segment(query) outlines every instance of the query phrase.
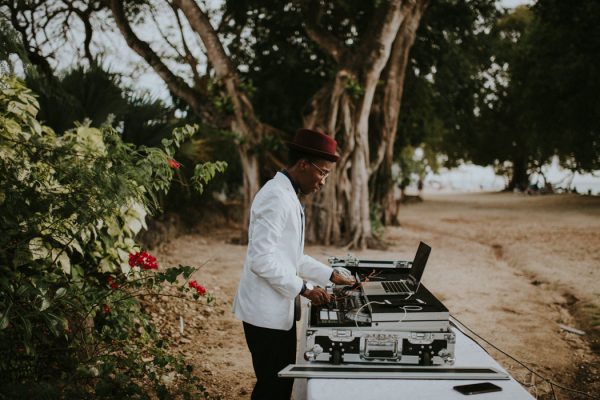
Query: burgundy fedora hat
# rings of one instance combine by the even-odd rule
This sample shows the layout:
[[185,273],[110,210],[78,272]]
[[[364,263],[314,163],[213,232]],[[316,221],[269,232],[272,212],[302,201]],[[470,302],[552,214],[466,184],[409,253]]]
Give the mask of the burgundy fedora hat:
[[328,161],[337,162],[340,156],[336,153],[337,143],[333,138],[320,131],[305,128],[301,128],[296,133],[293,141],[288,142],[288,146],[293,149],[328,160]]

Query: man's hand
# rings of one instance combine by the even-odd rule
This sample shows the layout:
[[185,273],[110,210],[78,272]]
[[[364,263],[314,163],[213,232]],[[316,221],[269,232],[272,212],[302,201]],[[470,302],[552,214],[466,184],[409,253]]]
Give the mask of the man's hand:
[[327,293],[326,290],[320,287],[316,287],[313,289],[306,289],[302,295],[307,298],[315,305],[320,305],[328,303],[332,300],[332,296]]
[[354,285],[355,281],[353,277],[340,274],[336,269],[332,273],[330,280],[335,284],[338,285]]

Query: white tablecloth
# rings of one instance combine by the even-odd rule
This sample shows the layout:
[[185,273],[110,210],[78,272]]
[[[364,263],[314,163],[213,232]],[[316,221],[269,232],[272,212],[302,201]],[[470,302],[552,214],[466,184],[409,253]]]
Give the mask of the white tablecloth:
[[[474,395],[466,397],[453,389],[453,386],[482,382],[475,380],[404,380],[382,379],[296,379],[294,395],[294,400],[330,400],[339,399],[348,400],[391,399],[398,400],[405,399],[416,400],[423,399],[448,400],[457,399],[466,400],[470,399],[495,400],[504,399],[517,400],[534,399],[522,386],[511,377],[510,380],[496,380],[490,381],[502,388],[502,392],[497,392]],[[462,367],[472,366],[479,367],[491,367],[506,372],[496,361],[472,340],[456,329],[456,344],[455,351],[456,361],[455,366]]]

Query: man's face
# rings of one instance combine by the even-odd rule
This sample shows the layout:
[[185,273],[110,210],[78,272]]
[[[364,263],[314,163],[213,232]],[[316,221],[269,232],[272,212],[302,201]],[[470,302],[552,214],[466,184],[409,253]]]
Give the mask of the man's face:
[[321,189],[334,166],[334,163],[329,161],[323,160],[310,161],[303,159],[300,162],[300,169],[302,173],[301,178],[298,183],[303,194],[308,194],[314,193]]

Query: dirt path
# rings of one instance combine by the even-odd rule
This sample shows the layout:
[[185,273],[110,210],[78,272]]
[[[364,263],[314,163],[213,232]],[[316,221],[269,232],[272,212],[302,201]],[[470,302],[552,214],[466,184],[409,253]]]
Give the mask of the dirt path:
[[[527,196],[512,194],[463,194],[459,195],[425,195],[425,202],[404,206],[401,210],[402,226],[388,229],[384,237],[390,248],[384,251],[372,250],[354,253],[360,257],[377,257],[381,259],[411,259],[420,239],[434,248],[423,281],[445,304],[456,317],[483,337],[550,378],[592,393],[600,393],[600,221],[600,197],[576,196]],[[232,229],[194,235],[181,236],[158,251],[159,259],[165,264],[204,265],[196,277],[217,299],[210,308],[176,303],[177,311],[165,314],[163,328],[179,341],[179,348],[191,361],[211,392],[227,399],[248,398],[254,381],[250,358],[245,345],[241,323],[233,318],[230,307],[238,283],[246,247],[227,243],[238,234]],[[550,388],[508,358],[490,351],[520,382],[536,383],[529,391],[549,399]],[[335,247],[308,246],[305,252],[325,262],[330,255],[344,256],[346,251]],[[559,323],[588,331],[584,337],[560,330]],[[184,336],[179,335],[179,313],[185,322]],[[560,399],[579,397],[557,390]]]

